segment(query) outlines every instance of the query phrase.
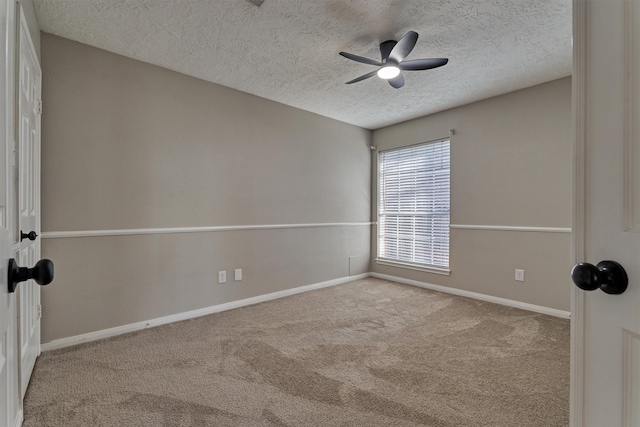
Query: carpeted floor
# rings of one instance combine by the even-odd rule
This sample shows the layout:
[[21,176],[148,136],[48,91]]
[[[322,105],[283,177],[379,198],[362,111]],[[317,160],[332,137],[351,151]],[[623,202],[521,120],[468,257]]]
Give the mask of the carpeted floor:
[[525,311],[371,278],[294,296],[42,354],[37,363],[25,400],[25,426],[277,426],[281,427],[320,426],[494,426],[568,426],[569,411],[569,321]]

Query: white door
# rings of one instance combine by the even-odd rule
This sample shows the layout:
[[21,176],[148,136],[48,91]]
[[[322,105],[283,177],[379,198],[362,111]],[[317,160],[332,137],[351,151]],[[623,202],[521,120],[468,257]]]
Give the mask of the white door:
[[576,427],[640,426],[640,0],[574,0],[574,128],[575,132],[574,197],[574,260],[596,264],[604,260],[613,260],[623,266],[628,276],[628,288],[621,295],[610,295],[598,289],[588,292],[575,288],[573,299],[572,340],[572,425]]
[[[18,151],[19,165],[18,169],[19,193],[19,256],[16,260],[20,266],[32,268],[40,258],[40,239],[36,237],[40,232],[40,193],[39,188],[40,154],[41,72],[39,64],[24,15],[20,9],[21,18],[18,39],[18,86],[17,90],[18,104]],[[24,397],[37,357],[40,353],[40,287],[33,279],[20,284],[16,290],[19,311],[20,377],[22,397]]]
[[15,293],[10,292],[7,279],[9,259],[14,258],[20,266],[31,267],[39,257],[39,243],[28,240],[20,241],[20,229],[25,228],[39,232],[39,158],[40,128],[39,106],[41,73],[19,3],[12,1],[0,1],[0,96],[0,426],[19,426],[22,421],[22,399],[36,358],[39,352],[39,291],[33,281],[20,283]]

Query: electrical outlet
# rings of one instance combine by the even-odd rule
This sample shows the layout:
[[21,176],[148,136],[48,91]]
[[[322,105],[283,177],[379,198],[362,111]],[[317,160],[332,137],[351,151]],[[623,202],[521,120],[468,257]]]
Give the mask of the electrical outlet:
[[226,271],[219,271],[218,274],[218,283],[226,283],[227,280],[226,275]]
[[234,281],[241,281],[242,279],[242,269],[235,269],[234,272]]
[[515,280],[518,281],[524,282],[524,270],[520,269],[516,269],[515,272]]

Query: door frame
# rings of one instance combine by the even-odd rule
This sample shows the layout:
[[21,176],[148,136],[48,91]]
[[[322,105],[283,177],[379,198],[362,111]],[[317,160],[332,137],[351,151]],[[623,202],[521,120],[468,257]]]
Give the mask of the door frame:
[[4,265],[0,269],[4,277],[0,282],[5,288],[0,292],[7,293],[7,306],[2,308],[8,310],[0,314],[8,317],[8,325],[6,330],[0,333],[6,333],[7,340],[5,350],[5,367],[7,371],[7,381],[0,384],[6,387],[6,412],[0,410],[0,423],[12,426],[17,426],[21,425],[23,417],[22,399],[20,399],[18,334],[16,296],[8,293],[6,287],[7,261],[13,256],[15,235],[14,231],[15,213],[14,205],[13,165],[16,130],[15,114],[16,110],[15,98],[16,54],[19,9],[21,5],[19,1],[8,0],[2,7],[0,29],[1,33],[0,38],[5,62],[1,65],[3,69],[0,73],[2,88],[0,92],[5,95],[1,101],[0,110],[0,136],[4,141],[0,146],[4,151],[2,160],[5,164],[5,172],[3,190],[5,200],[1,201],[5,206],[0,226],[4,237],[0,260]]
[[[573,20],[572,24],[573,32],[572,110],[573,179],[572,194],[572,244],[571,257],[573,265],[585,260],[586,248],[586,223],[585,219],[586,209],[586,124],[587,118],[586,95],[586,80],[585,76],[587,60],[586,47],[586,0],[573,0]],[[570,426],[577,427],[584,425],[584,387],[585,317],[585,292],[572,285],[571,300],[571,341],[570,364]]]

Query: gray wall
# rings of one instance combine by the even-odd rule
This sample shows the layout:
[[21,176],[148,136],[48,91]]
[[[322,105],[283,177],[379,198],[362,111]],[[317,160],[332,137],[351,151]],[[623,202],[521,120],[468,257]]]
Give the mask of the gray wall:
[[[372,132],[44,33],[42,37],[43,94],[42,191],[43,256],[56,262],[56,278],[51,287],[43,289],[43,342],[178,313],[245,298],[371,271],[569,311],[570,233],[451,229],[451,276],[443,276],[367,262],[376,255],[375,229],[361,224],[375,218],[376,162],[368,147],[371,141],[381,150],[442,138],[455,128],[452,144],[452,224],[489,226],[570,227],[571,208],[570,77]],[[328,224],[322,227],[201,232],[163,233],[176,227],[275,225],[282,224]],[[65,232],[156,229],[150,234],[70,237]],[[244,281],[217,285],[217,270],[226,270],[230,277],[234,268],[243,268]],[[525,283],[514,281],[514,268],[525,269]]]
[[[370,226],[361,224],[279,229],[162,233],[170,228],[294,224],[366,223],[370,222],[370,131],[43,33],[42,52],[44,111],[42,129],[42,256],[54,260],[56,279],[43,292],[42,342],[109,328],[369,271]],[[158,229],[158,233],[119,236],[53,237],[52,233],[88,230],[121,230],[125,229]],[[217,284],[217,270],[227,270],[228,283]],[[234,283],[231,270],[243,268],[243,281]]]
[[[451,139],[451,224],[463,225],[567,228],[571,227],[571,81],[570,77],[374,131],[373,141],[378,151],[447,137],[451,128],[456,130]],[[444,276],[371,263],[374,272],[490,295],[566,311],[570,310],[570,233],[529,232],[454,228],[451,232],[450,261],[451,275]],[[525,270],[525,282],[515,282],[515,268]],[[372,242],[372,253],[375,259],[377,251],[374,231]],[[375,171],[372,186],[377,186]],[[378,214],[374,205],[373,218]]]

